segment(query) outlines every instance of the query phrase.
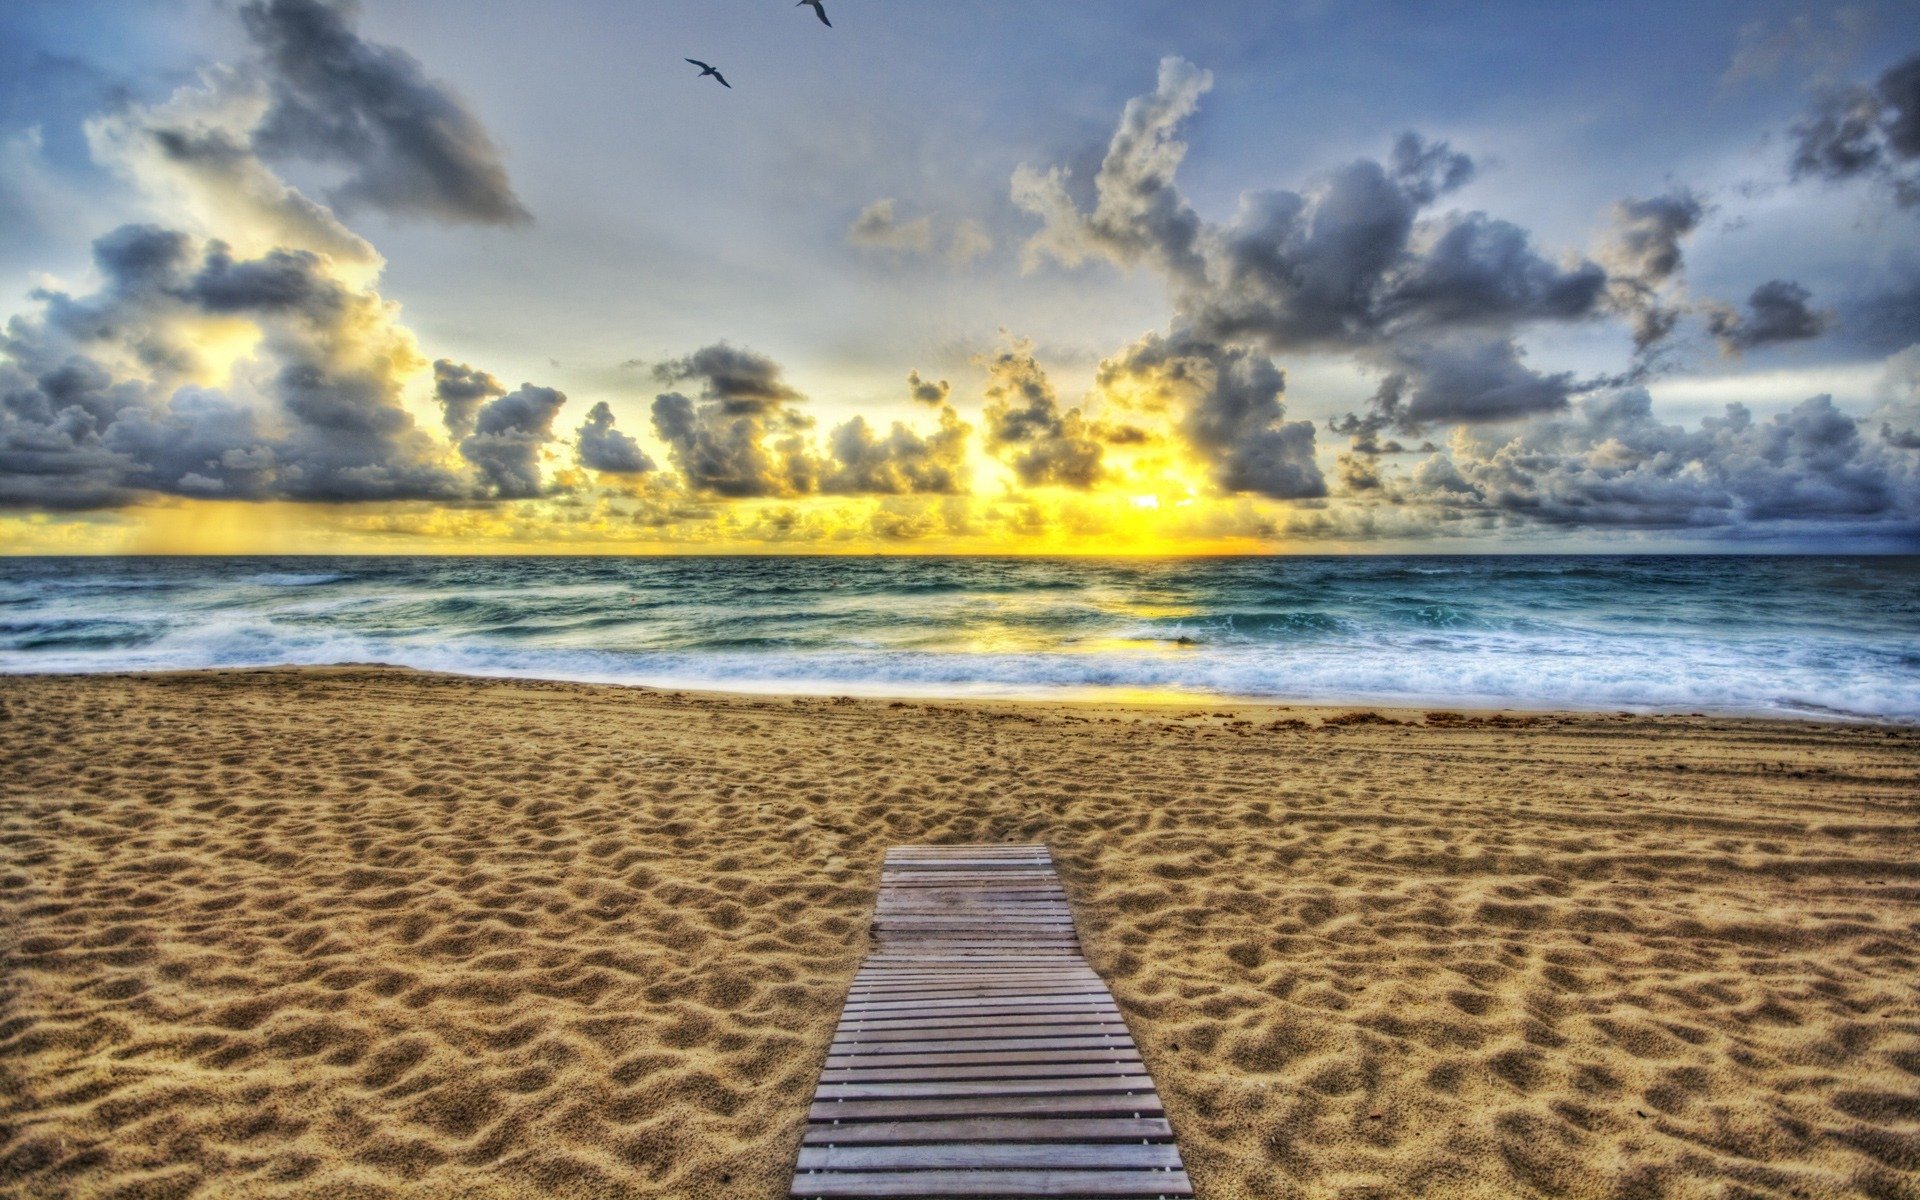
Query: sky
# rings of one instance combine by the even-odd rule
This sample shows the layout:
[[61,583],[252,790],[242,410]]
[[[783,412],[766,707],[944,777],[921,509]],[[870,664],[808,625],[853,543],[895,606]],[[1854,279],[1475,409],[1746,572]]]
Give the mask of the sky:
[[1920,13],[1907,4],[1512,4],[824,0],[831,26],[785,0],[458,3],[454,0],[17,0],[0,11],[0,543],[13,553],[1162,553],[1827,550],[1920,552]]

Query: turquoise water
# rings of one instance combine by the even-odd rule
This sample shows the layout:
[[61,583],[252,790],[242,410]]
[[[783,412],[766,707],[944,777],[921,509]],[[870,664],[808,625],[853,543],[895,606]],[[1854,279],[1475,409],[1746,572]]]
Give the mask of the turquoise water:
[[1314,557],[1138,560],[925,558],[465,559],[426,558],[0,559],[0,672],[113,671],[249,665],[381,662],[465,673],[734,689],[881,694],[1029,696],[1169,692],[1323,702],[1782,713],[1920,720],[1920,557]]

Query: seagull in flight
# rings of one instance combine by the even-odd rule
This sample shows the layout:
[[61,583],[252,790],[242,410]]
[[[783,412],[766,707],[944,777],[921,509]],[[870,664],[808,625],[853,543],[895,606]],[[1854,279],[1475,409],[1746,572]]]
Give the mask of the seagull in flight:
[[799,0],[798,6],[811,6],[822,23],[831,27],[831,23],[824,10],[823,0]]
[[699,77],[713,76],[721,85],[731,89],[731,85],[727,82],[718,69],[707,63],[694,59],[688,58],[684,60],[702,69]]

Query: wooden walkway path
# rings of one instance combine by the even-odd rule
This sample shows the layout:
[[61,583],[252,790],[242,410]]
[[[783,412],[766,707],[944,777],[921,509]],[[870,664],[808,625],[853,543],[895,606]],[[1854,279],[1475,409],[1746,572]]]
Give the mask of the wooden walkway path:
[[1083,960],[1064,892],[1044,846],[900,846],[887,852],[873,929],[875,943],[854,981],[814,1096],[790,1194],[793,1198],[879,1197],[1190,1197],[1191,1187],[1156,1091],[1107,987]]

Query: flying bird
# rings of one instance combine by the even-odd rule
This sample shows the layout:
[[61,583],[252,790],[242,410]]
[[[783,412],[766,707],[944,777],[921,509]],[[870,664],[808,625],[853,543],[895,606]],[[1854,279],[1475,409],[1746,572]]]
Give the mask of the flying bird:
[[731,89],[731,86],[717,68],[699,60],[688,58],[684,60],[702,69],[699,77],[713,76],[721,85]]
[[822,23],[831,27],[831,23],[824,10],[823,0],[799,0],[798,6],[811,6]]

